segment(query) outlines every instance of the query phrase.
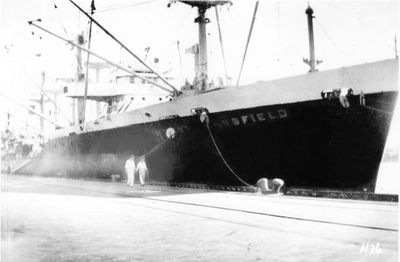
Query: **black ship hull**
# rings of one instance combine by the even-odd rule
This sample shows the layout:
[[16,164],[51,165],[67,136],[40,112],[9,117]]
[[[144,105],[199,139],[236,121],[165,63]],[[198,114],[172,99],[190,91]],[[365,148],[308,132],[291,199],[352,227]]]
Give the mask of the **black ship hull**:
[[[32,162],[26,169],[42,175],[52,175],[76,177],[109,178],[111,174],[125,174],[124,163],[132,155],[139,156],[146,155],[150,174],[149,179],[153,181],[167,182],[230,185],[243,185],[227,168],[216,148],[211,136],[215,139],[221,153],[233,170],[247,183],[254,184],[261,177],[271,178],[276,177],[284,179],[288,185],[308,187],[367,189],[373,190],[397,95],[397,91],[365,95],[368,107],[360,106],[360,96],[350,97],[350,108],[344,108],[338,100],[317,100],[305,102],[261,107],[209,114],[209,132],[205,123],[200,121],[199,116],[175,117],[158,121],[76,135],[55,139],[48,144],[43,157]],[[170,140],[166,135],[166,131],[169,127],[175,129],[175,136]]]
[[[282,178],[290,186],[373,190],[386,141],[398,92],[398,60],[394,59],[264,82],[258,82],[252,85],[215,90],[192,96],[184,96],[176,100],[108,117],[84,124],[58,130],[45,146],[42,156],[19,170],[20,172],[54,176],[64,176],[84,178],[109,178],[114,174],[125,176],[124,165],[126,160],[133,155],[138,157],[145,155],[149,170],[149,180],[164,182],[230,185],[244,185],[241,181],[233,175],[227,164],[245,182],[253,184],[260,178]],[[348,104],[336,90],[353,88],[354,94],[347,94]],[[200,116],[201,111],[208,111],[207,115]]]

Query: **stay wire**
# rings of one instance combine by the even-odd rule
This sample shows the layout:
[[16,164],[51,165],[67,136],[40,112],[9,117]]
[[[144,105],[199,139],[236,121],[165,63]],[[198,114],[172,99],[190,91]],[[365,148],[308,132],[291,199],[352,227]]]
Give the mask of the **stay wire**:
[[[62,18],[61,17],[60,13],[59,13],[57,4],[53,0],[53,5],[54,9],[57,9],[57,11],[55,11],[56,14],[60,24],[61,24],[62,27],[66,38],[67,39],[71,41],[70,36],[68,33],[68,32]],[[78,56],[75,52],[74,55],[76,57],[78,64],[80,70],[82,70],[82,66],[80,65]],[[79,18],[79,24],[80,22],[80,17]],[[80,15],[80,13],[78,14]]]
[[349,53],[344,50],[339,46],[333,38],[328,32],[322,25],[319,20],[315,16],[315,23],[322,32],[331,43],[334,48],[339,52],[341,56],[340,59],[342,62],[342,64],[344,64],[347,58],[352,57],[352,53]]
[[[67,39],[69,38],[69,36],[64,23],[62,19],[61,18],[60,14],[59,14],[58,10],[56,12],[56,14],[58,19],[60,24],[61,24],[62,27],[64,32]],[[56,4],[54,0],[53,3],[54,9],[57,9],[58,9],[58,6]]]
[[248,48],[250,41],[256,16],[259,4],[259,0],[256,1],[258,2],[256,2],[253,14],[253,16],[251,24],[249,31],[248,37],[246,43],[245,51],[244,52],[242,61],[239,73],[237,80],[236,86],[239,86],[239,84],[242,72],[246,57]]
[[[351,76],[349,72],[346,67],[343,67],[344,74],[345,72],[346,74],[351,86],[354,90],[360,93],[361,93],[362,90],[358,90],[358,89],[355,84],[354,84]],[[370,110],[387,115],[391,116],[394,115],[386,110],[384,110],[370,106],[365,105],[362,107],[364,107]]]
[[131,70],[129,70],[97,54],[85,48],[80,46],[72,41],[66,39],[36,24],[32,21],[28,21],[29,24],[53,36],[65,42],[66,42],[72,46],[77,48],[86,52],[90,52],[91,55],[106,62],[108,64],[119,69],[135,76],[164,90],[170,93],[172,91],[163,86],[145,77],[143,77]]
[[40,93],[47,97],[53,104],[55,108],[68,122],[69,123],[71,124],[71,122],[64,112],[58,107],[56,103],[47,93],[34,79],[32,76],[19,60],[12,54],[10,53],[11,56],[13,61],[15,61],[22,70],[28,77],[32,82],[40,91]]
[[149,4],[153,2],[159,1],[161,0],[150,0],[146,1],[133,3],[127,3],[112,5],[108,6],[98,10],[97,13],[102,13],[112,11],[119,9],[131,7],[136,6],[145,5]]
[[171,93],[177,94],[180,92],[163,77],[158,73],[154,70],[135,54],[120,41],[112,34],[99,23],[99,22],[86,12],[72,0],[68,0],[70,2],[84,14],[103,31],[117,43],[122,47],[138,61],[143,65],[149,70],[151,71],[168,86],[172,89]]
[[216,5],[215,7],[215,11],[217,22],[219,37],[220,46],[222,55],[224,68],[226,81],[226,85],[228,86],[229,82],[227,69],[225,55],[223,41],[221,29],[219,17],[219,15],[218,10]]

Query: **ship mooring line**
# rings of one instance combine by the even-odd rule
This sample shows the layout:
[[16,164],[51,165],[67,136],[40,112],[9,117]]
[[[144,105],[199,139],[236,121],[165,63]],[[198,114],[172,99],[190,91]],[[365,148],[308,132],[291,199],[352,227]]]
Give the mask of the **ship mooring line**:
[[393,115],[393,114],[384,110],[369,106],[365,105],[364,106],[364,107],[370,110],[376,111],[376,112],[384,114],[391,116]]
[[249,187],[253,187],[238,176],[227,162],[223,156],[218,146],[210,129],[208,121],[206,119],[205,123],[206,122],[207,129],[209,133],[215,147],[219,155],[223,161],[226,166],[235,177],[241,182],[245,185]]
[[75,187],[66,185],[54,184],[43,184],[46,185],[75,189],[97,193],[100,193],[108,195],[115,195],[123,197],[128,197],[153,201],[183,205],[201,207],[206,208],[223,210],[250,214],[257,215],[279,218],[291,220],[295,220],[300,221],[317,223],[334,225],[341,226],[360,228],[373,230],[377,230],[393,232],[398,232],[398,229],[380,227],[360,225],[347,223],[336,222],[323,220],[304,218],[292,216],[288,216],[269,213],[260,212],[247,210],[224,207],[219,206],[215,206],[203,204],[192,203],[170,200],[161,199],[149,197],[133,196],[129,194],[125,193],[118,193],[108,192],[96,190],[90,190],[83,188]]
[[217,209],[230,211],[246,213],[266,216],[286,219],[317,223],[330,224],[335,225],[361,228],[387,231],[398,232],[398,229],[379,227],[367,226],[354,224],[337,222],[322,220],[303,218],[291,216],[287,216],[268,213],[259,212],[247,210],[231,208],[226,207],[214,206],[202,204],[190,203],[170,200],[166,200],[148,197],[135,197],[137,198],[141,198],[153,201],[165,202],[184,205],[188,205],[201,207]]
[[[363,107],[367,108],[367,109],[391,116],[392,116],[392,113],[388,112],[385,110],[380,109],[370,106],[364,105]],[[357,87],[354,84],[352,80],[352,78],[347,68],[345,67],[343,67],[343,72],[346,73],[349,80],[350,84],[355,91],[358,91]]]
[[145,157],[150,154],[152,153],[159,148],[165,143],[170,140],[169,139],[169,138],[165,139],[164,141],[157,145],[153,148],[144,154],[140,156],[142,157]]
[[[351,240],[339,239],[325,236],[321,237],[320,235],[311,234],[308,232],[298,232],[290,230],[282,230],[273,226],[254,224],[239,221],[231,219],[227,219],[204,215],[182,211],[179,211],[163,207],[157,207],[153,205],[149,206],[150,205],[128,202],[123,202],[119,200],[109,199],[102,199],[105,201],[116,203],[120,205],[129,206],[135,206],[141,208],[149,209],[158,211],[172,213],[176,214],[204,219],[232,224],[254,228],[267,230],[270,231],[274,231],[280,233],[286,233],[292,235],[298,236],[299,235],[306,236],[310,238],[322,239],[335,242],[349,244],[355,246],[360,245]],[[232,235],[232,232],[225,236]]]

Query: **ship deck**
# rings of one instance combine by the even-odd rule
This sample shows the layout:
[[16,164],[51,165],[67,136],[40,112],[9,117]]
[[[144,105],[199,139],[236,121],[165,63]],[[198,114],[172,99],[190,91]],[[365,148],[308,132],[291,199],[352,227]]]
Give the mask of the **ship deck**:
[[2,261],[229,261],[397,261],[398,256],[398,203],[390,202],[265,195],[255,193],[218,191],[157,186],[128,187],[123,183],[50,178],[2,174],[1,192],[2,202]]

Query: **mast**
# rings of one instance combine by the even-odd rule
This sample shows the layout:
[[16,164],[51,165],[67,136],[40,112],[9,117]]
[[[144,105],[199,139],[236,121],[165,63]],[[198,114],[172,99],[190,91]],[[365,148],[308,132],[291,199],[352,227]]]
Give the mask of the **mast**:
[[57,123],[55,122],[51,119],[45,115],[40,113],[36,111],[30,107],[14,99],[3,93],[0,93],[0,95],[4,97],[6,99],[24,108],[30,112],[47,121],[50,123],[51,123],[57,127],[62,127]]
[[[193,1],[187,0],[181,0],[182,3],[189,5],[198,9],[198,17],[193,22],[198,23],[199,37],[199,60],[198,72],[195,74],[198,75],[198,81],[195,81],[194,86],[199,91],[203,91],[207,89],[208,83],[208,70],[207,66],[208,62],[207,57],[207,41],[206,24],[210,22],[209,18],[206,18],[206,13],[207,9],[218,5],[222,5],[227,3],[231,3],[231,1],[223,0],[220,1],[216,0],[191,0]],[[169,1],[168,8],[172,2],[179,2],[177,1]]]
[[183,70],[182,60],[181,56],[180,47],[180,42],[178,41],[176,42],[177,46],[178,55],[179,57],[180,71],[182,79],[182,82],[184,85],[185,81]]
[[314,72],[318,71],[315,66],[323,62],[320,60],[316,60],[315,57],[314,35],[313,28],[313,18],[315,18],[313,15],[313,10],[308,3],[308,7],[305,11],[305,12],[307,16],[308,25],[309,43],[309,49],[310,57],[309,59],[303,58],[303,62],[310,66],[310,68],[309,72]]
[[215,10],[217,22],[219,35],[221,51],[223,60],[225,73],[226,83],[227,86],[231,84],[229,84],[229,79],[227,69],[225,55],[224,49],[222,36],[220,24],[218,10],[216,6],[215,9]]
[[131,55],[144,66],[149,70],[151,71],[160,79],[170,88],[172,89],[171,94],[172,92],[174,96],[179,96],[179,91],[172,85],[163,77],[158,73],[154,70],[135,54],[120,41],[106,29],[90,15],[80,7],[74,2],[74,1],[70,0],[68,1],[70,2],[84,14],[94,23],[109,36]]
[[199,91],[203,91],[207,89],[208,83],[208,71],[207,62],[208,64],[207,55],[207,41],[206,24],[210,22],[210,20],[209,19],[205,17],[205,15],[207,8],[205,5],[198,7],[198,16],[195,20],[195,23],[198,23],[199,37],[199,78],[198,89]]
[[[72,109],[72,113],[73,119],[72,119],[74,126],[77,122],[76,117],[78,113],[78,119],[80,119],[80,115],[82,111],[83,101],[84,100],[80,98],[76,99],[74,97],[72,104],[73,104]],[[83,80],[82,67],[82,53],[81,48],[77,48],[76,53],[77,60],[76,79],[77,83],[81,82]],[[83,34],[81,34],[77,36],[77,45],[79,46],[83,46],[84,44],[84,38]],[[78,111],[77,109],[78,106]]]
[[[85,52],[90,53],[90,55],[102,60],[111,66],[115,67],[121,70],[139,78],[146,82],[151,84],[163,90],[171,93],[171,90],[170,90],[154,81],[148,78],[142,76],[133,70],[128,69],[123,67],[118,64],[91,51],[72,41],[66,39],[34,23],[34,21],[28,21],[29,24],[63,41],[76,48]],[[83,79],[84,75],[83,76],[80,72],[80,79]],[[80,61],[80,59],[78,56],[78,61]],[[80,71],[79,70],[79,66],[77,71],[82,72]],[[83,37],[82,40],[83,42]]]
[[[88,89],[88,85],[89,77],[88,79],[89,69],[89,62],[90,54],[88,51],[87,56],[86,66],[85,81],[85,87],[84,92],[83,105],[82,112],[80,112],[80,116],[79,123],[83,123],[85,122],[86,108],[87,93]],[[89,24],[89,28],[88,45],[87,49],[90,50],[91,43],[92,27],[92,20],[90,20]],[[91,5],[91,15],[93,15],[95,10],[96,10],[94,3],[94,0],[92,0]]]
[[[42,92],[40,95],[40,112],[43,116],[44,114],[44,96]],[[43,71],[41,75],[42,78],[41,83],[41,87],[42,91],[44,89],[45,79],[45,72]],[[44,119],[42,118],[40,118],[40,129],[41,133],[44,133]]]

